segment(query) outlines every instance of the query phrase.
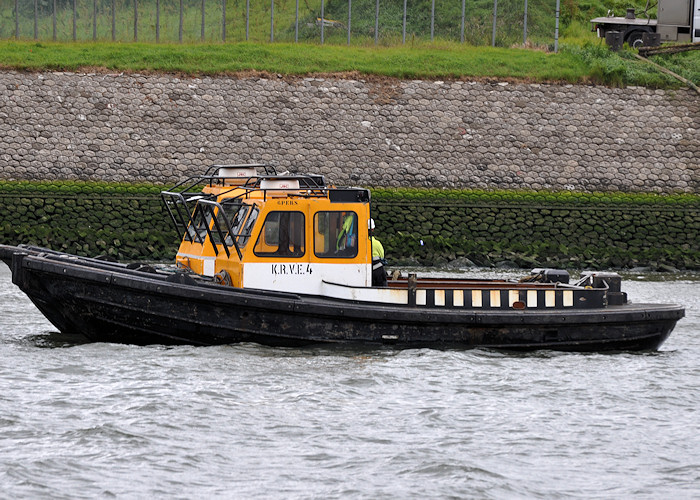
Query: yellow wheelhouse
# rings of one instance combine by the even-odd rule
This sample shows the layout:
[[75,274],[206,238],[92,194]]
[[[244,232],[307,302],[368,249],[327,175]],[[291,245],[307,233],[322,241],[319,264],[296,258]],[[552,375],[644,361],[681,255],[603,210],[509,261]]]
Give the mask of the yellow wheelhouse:
[[211,276],[235,287],[311,293],[321,293],[324,282],[348,286],[371,287],[371,248],[368,229],[370,214],[370,195],[367,189],[326,186],[322,177],[299,175],[275,175],[265,165],[217,165],[212,173],[199,179],[204,185],[198,194],[189,191],[197,182],[162,193],[171,216],[184,235],[176,257],[177,265],[204,276]]

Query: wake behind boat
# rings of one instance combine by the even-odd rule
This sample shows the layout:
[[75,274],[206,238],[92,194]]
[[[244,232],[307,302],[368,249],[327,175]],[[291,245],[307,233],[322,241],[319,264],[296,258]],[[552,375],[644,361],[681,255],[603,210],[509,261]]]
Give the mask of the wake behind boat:
[[409,347],[483,347],[521,350],[544,349],[589,351],[658,349],[685,313],[680,305],[628,303],[617,273],[588,272],[572,283],[566,271],[539,268],[521,280],[441,279],[394,275],[386,281],[375,279],[384,273],[379,260],[372,258],[370,193],[367,189],[330,187],[320,175],[278,175],[265,165],[225,165],[212,167],[204,176],[191,178],[162,193],[164,203],[183,239],[176,255],[177,273],[138,264],[125,265],[28,246],[0,246],[0,258],[10,266],[14,281],[61,332],[85,334],[90,340],[107,342],[211,345],[244,342],[281,346],[352,343]]

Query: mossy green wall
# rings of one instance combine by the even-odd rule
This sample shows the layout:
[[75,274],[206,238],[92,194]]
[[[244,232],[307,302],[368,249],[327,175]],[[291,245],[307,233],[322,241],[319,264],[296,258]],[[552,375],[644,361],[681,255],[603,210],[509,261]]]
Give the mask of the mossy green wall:
[[22,182],[0,181],[0,244],[30,243],[66,252],[92,256],[106,254],[122,260],[150,259],[155,260],[173,259],[179,239],[160,200],[160,186],[70,182]]
[[425,264],[443,264],[464,257],[479,265],[492,266],[500,263],[522,267],[605,268],[627,268],[647,266],[657,269],[670,268],[700,269],[700,197],[695,195],[664,196],[641,194],[604,194],[472,191],[402,190],[376,190],[374,197],[381,240],[397,261]]
[[[608,268],[638,267],[700,269],[700,195],[601,194],[410,189],[377,189],[372,191],[372,211],[377,224],[377,235],[383,243],[390,263],[432,265],[468,259],[479,265],[516,265],[521,267]],[[83,255],[110,254],[122,260],[173,260],[179,239],[158,196],[162,186],[76,182],[28,182],[0,181],[0,244],[30,243]]]

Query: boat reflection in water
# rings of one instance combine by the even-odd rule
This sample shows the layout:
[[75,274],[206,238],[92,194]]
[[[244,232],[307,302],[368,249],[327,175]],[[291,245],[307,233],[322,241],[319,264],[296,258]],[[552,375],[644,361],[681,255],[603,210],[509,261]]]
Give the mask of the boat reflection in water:
[[265,165],[226,165],[211,167],[205,175],[183,181],[161,195],[175,225],[183,238],[176,256],[177,273],[138,264],[124,264],[83,257],[27,246],[0,246],[0,257],[11,267],[13,280],[62,333],[81,333],[93,341],[206,345],[247,342],[278,346],[294,346],[323,343],[394,345],[400,347],[484,347],[519,350],[548,349],[577,351],[654,350],[661,345],[684,314],[683,306],[664,304],[631,304],[622,290],[619,274],[588,272],[572,283],[567,271],[537,268],[521,280],[425,278],[397,273],[379,286],[372,283],[373,264],[370,237],[370,193],[367,189],[330,187],[320,175],[279,175]]

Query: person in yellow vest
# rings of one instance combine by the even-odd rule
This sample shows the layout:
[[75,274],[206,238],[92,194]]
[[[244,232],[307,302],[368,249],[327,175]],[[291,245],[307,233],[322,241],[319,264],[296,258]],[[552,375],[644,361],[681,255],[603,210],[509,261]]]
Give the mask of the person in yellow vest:
[[353,256],[357,254],[357,229],[355,223],[357,217],[354,212],[350,212],[342,214],[341,227],[337,237],[336,248],[337,253],[348,256]]
[[372,235],[375,227],[375,223],[373,219],[369,219],[368,224],[372,253],[372,286],[387,286],[387,280],[386,271],[384,270],[385,256],[383,245],[381,243],[377,238]]

